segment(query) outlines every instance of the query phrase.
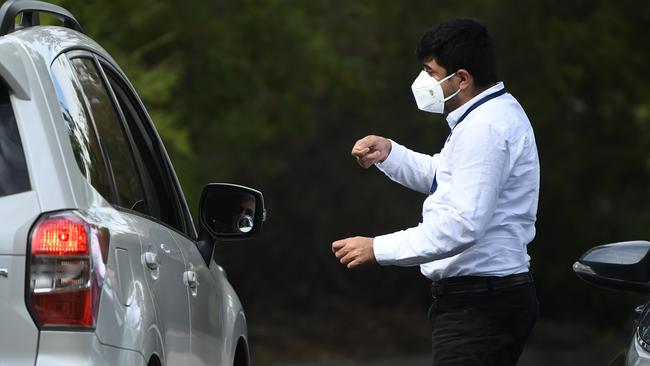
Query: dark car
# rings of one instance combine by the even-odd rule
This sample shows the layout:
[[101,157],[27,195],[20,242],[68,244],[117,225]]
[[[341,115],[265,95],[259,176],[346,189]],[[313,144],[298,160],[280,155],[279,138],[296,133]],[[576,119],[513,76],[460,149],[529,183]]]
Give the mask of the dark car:
[[[644,241],[629,241],[598,246],[589,250],[573,265],[573,269],[579,277],[592,284],[605,288],[630,292],[646,295],[650,294],[650,242]],[[612,364],[632,366],[650,365],[650,308],[649,304],[637,307],[636,311],[639,317],[635,325],[634,330],[626,356],[615,359]]]

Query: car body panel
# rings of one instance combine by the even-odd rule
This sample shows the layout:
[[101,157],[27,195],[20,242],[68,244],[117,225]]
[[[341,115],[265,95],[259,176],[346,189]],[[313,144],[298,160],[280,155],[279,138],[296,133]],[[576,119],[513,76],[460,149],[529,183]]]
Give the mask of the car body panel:
[[26,244],[31,226],[41,211],[36,192],[32,191],[29,191],[12,195],[0,197],[0,219],[2,223],[0,226],[0,255],[26,255]]
[[[96,330],[97,336],[102,343],[125,349],[140,350],[146,341],[147,330],[157,321],[152,298],[143,280],[143,275],[141,257],[141,229],[138,221],[111,207],[83,211],[85,217],[95,224],[107,228],[110,233],[110,247],[106,267],[105,278],[100,301]],[[118,260],[120,253],[125,253],[126,263]]]
[[185,259],[182,252],[166,228],[142,218],[140,222],[141,227],[146,227],[147,233],[142,238],[142,253],[150,252],[156,254],[159,262],[158,270],[152,270],[144,265],[142,278],[143,285],[147,286],[154,299],[156,313],[159,320],[158,324],[162,339],[163,346],[166,352],[166,359],[169,364],[187,364],[187,359],[190,352],[190,330],[189,301],[187,288],[183,281],[183,274],[186,269]]
[[8,277],[0,276],[0,322],[2,329],[0,336],[0,346],[1,350],[0,365],[25,366],[34,364],[38,341],[38,330],[26,308],[24,300],[25,282],[25,256],[14,256],[0,255],[0,269],[5,269]]
[[224,322],[232,319],[224,319],[225,314],[222,310],[228,308],[229,304],[223,302],[229,295],[230,289],[223,286],[219,278],[214,275],[206,265],[195,244],[184,236],[170,229],[170,234],[173,238],[178,248],[182,250],[186,259],[186,270],[195,272],[198,278],[198,286],[194,289],[190,289],[189,296],[191,333],[190,338],[190,347],[193,360],[190,364],[197,365],[210,365],[216,360],[222,360],[221,364],[225,364],[224,355],[229,353],[225,343]]
[[224,269],[213,260],[208,268],[217,281],[217,287],[223,291],[223,296],[221,296],[224,317],[223,332],[225,336],[223,346],[223,350],[231,350],[230,354],[224,353],[222,364],[231,365],[234,360],[235,351],[239,341],[242,340],[245,346],[248,347],[248,343],[247,322],[242,305],[236,293],[227,279]]
[[[151,357],[158,357],[163,365],[231,365],[238,342],[242,338],[247,346],[246,320],[239,300],[220,267],[214,262],[206,267],[193,239],[197,237],[193,224],[184,235],[146,215],[113,207],[90,185],[77,166],[51,75],[51,66],[56,57],[67,51],[81,49],[92,52],[117,70],[135,94],[133,88],[110,55],[94,41],[79,32],[55,26],[35,26],[0,37],[0,75],[12,91],[10,96],[22,142],[32,190],[0,198],[0,218],[4,219],[0,232],[0,269],[7,269],[9,278],[0,277],[0,323],[12,332],[0,332],[0,364],[23,365],[145,365]],[[105,274],[95,331],[39,331],[28,311],[25,303],[27,246],[30,229],[41,213],[61,210],[77,210],[89,223],[106,228],[110,231],[110,245],[105,265],[101,267]],[[196,271],[200,285],[194,296],[183,281],[183,274],[189,270]],[[153,272],[144,259],[147,252],[157,253],[160,264],[158,270]],[[170,179],[179,187],[178,179],[172,167]],[[171,165],[164,146],[160,143],[166,164]],[[188,209],[181,189],[182,204]]]
[[79,332],[45,331],[41,333],[38,356],[35,366],[67,366],[71,365],[80,366],[113,366],[117,365],[144,366],[146,363],[143,355],[137,352],[110,346],[100,343],[96,336],[91,332]]

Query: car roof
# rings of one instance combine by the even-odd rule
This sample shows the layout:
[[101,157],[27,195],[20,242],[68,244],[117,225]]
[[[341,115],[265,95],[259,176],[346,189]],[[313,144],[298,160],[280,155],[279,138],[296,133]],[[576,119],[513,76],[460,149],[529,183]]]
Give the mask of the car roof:
[[73,29],[57,26],[43,26],[39,25],[19,30],[0,37],[0,76],[20,99],[29,99],[28,91],[29,89],[28,80],[26,76],[24,66],[18,65],[30,60],[34,62],[38,60],[45,63],[48,68],[56,57],[62,53],[70,50],[79,49],[86,50],[96,54],[107,60],[119,70],[119,66],[106,51],[96,42],[86,35]]
[[20,43],[28,49],[41,55],[44,59],[50,63],[61,53],[71,49],[86,49],[98,54],[112,61],[110,55],[96,42],[85,34],[69,28],[57,26],[35,26],[16,31],[0,38],[8,38]]

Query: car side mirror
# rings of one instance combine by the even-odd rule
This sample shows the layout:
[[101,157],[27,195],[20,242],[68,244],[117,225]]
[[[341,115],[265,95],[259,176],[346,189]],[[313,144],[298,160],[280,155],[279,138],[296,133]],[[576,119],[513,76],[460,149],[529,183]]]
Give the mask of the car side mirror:
[[224,183],[211,183],[204,187],[199,205],[199,216],[201,225],[214,239],[227,240],[239,240],[252,238],[261,231],[262,224],[266,219],[266,211],[262,193],[256,190],[242,186]]
[[573,265],[573,269],[580,278],[592,284],[610,289],[626,291],[644,294],[650,294],[650,242],[644,241],[629,241],[598,246],[589,250]]

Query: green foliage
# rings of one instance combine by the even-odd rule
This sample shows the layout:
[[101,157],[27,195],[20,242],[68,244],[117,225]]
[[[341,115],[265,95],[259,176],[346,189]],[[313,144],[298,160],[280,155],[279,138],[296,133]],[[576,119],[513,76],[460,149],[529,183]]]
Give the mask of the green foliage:
[[[387,182],[379,173],[360,171],[348,154],[354,140],[370,132],[386,135],[426,153],[439,150],[448,131],[444,120],[416,111],[408,86],[420,70],[413,51],[420,33],[438,21],[460,15],[478,17],[487,23],[497,47],[500,74],[510,92],[522,102],[536,130],[542,165],[542,186],[537,237],[530,248],[545,315],[590,317],[609,313],[626,314],[631,308],[577,280],[570,267],[585,249],[606,242],[650,238],[650,210],[646,207],[650,197],[650,100],[646,30],[650,20],[650,9],[644,1],[544,1],[487,0],[422,2],[328,1],[137,1],[61,0],[80,20],[86,31],[113,55],[139,91],[171,155],[191,205],[196,205],[201,185],[209,181],[235,181],[263,189],[271,215],[262,239],[255,244],[220,248],[219,260],[225,264],[244,299],[290,299],[293,304],[308,304],[316,298],[336,294],[392,305],[413,306],[426,302],[426,289],[415,270],[375,268],[349,273],[338,264],[329,249],[331,241],[347,235],[377,235],[417,224],[422,197]],[[262,280],[277,286],[260,286]]]
[[114,2],[61,0],[57,2],[72,11],[88,35],[97,40],[118,62],[138,91],[153,119],[172,156],[190,158],[192,151],[188,137],[189,131],[183,124],[178,112],[178,106],[175,93],[183,66],[180,54],[168,51],[178,42],[177,31],[169,27],[166,21],[173,13],[172,4],[155,1],[112,1]]

